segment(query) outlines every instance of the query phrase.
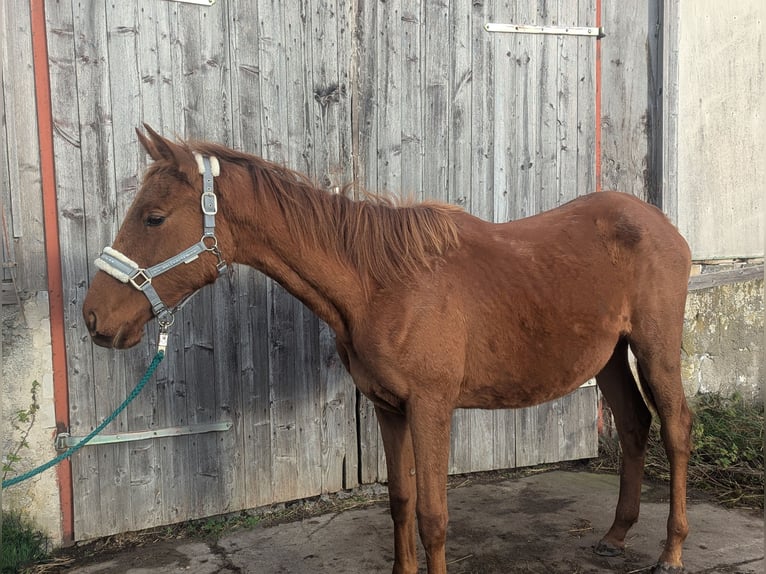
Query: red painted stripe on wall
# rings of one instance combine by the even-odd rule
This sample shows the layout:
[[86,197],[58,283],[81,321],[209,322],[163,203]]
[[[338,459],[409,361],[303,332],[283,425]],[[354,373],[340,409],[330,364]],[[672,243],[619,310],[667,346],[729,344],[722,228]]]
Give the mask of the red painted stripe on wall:
[[[57,427],[61,430],[69,428],[69,407],[64,318],[63,287],[60,252],[53,140],[53,133],[44,0],[30,0],[32,41],[38,133],[43,201],[43,219],[47,265],[54,393],[54,405]],[[56,467],[59,486],[62,523],[62,537],[65,544],[73,542],[74,535],[72,479],[70,461],[66,460]]]

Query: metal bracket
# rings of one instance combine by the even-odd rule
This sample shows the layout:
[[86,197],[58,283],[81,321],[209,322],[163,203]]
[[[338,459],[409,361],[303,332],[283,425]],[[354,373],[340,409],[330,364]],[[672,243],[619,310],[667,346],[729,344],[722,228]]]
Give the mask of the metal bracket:
[[587,388],[596,386],[596,382],[595,378],[591,378],[580,386],[579,388]]
[[[171,427],[155,430],[125,433],[110,435],[100,435],[93,437],[86,446],[101,444],[108,444],[144,440],[156,438],[177,436],[227,431],[231,429],[233,425],[230,421],[221,423],[197,424],[179,427]],[[77,445],[84,437],[71,436],[67,433],[58,433],[55,439],[55,447],[57,451],[64,451]]]
[[532,34],[546,34],[559,35],[582,36],[601,38],[605,36],[603,27],[585,27],[563,26],[546,26],[524,25],[493,23],[488,23],[484,27],[487,32],[515,33]]
[[215,4],[216,0],[169,0],[171,1],[175,1],[181,3],[195,4],[196,5],[211,6]]

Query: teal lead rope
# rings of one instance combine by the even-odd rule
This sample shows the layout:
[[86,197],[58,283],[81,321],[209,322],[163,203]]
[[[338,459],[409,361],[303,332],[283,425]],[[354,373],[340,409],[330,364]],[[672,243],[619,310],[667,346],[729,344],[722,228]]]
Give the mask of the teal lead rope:
[[114,412],[110,415],[91,432],[79,442],[58,456],[46,463],[32,470],[7,480],[2,481],[2,490],[7,488],[39,474],[63,461],[71,456],[88,443],[91,439],[97,435],[121,413],[127,406],[131,402],[135,399],[150,379],[164,357],[165,351],[161,346],[148,368],[145,374],[133,390],[128,396],[117,408]]

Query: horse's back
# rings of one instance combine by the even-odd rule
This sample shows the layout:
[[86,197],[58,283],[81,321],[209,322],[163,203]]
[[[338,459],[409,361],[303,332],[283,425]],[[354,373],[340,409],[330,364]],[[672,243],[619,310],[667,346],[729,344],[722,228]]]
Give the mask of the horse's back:
[[[662,271],[660,281],[681,283],[685,290],[690,264],[690,251],[686,242],[673,225],[659,209],[629,194],[618,192],[601,192],[582,196],[554,209],[522,219],[500,224],[486,223],[474,218],[464,226],[468,254],[472,259],[483,252],[494,258],[500,271],[504,261],[511,262],[515,269],[533,275],[542,271],[550,277],[567,271],[570,266],[577,269],[576,276],[592,280],[629,275],[640,281],[642,273]],[[567,277],[560,275],[561,283]]]

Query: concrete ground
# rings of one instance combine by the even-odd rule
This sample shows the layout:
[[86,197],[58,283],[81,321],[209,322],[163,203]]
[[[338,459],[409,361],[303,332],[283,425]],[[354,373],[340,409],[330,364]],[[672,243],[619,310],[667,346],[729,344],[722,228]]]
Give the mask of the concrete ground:
[[[610,525],[617,494],[617,476],[583,472],[553,471],[516,479],[465,483],[449,491],[450,523],[447,546],[449,574],[510,574],[517,573],[552,574],[648,573],[660,552],[668,509],[664,487],[645,486],[640,520],[630,533],[625,556],[613,558],[598,557],[592,551],[592,546]],[[339,574],[390,573],[393,559],[393,531],[386,502],[369,507],[316,516],[289,523],[267,526],[263,525],[223,535],[215,541],[181,539],[161,542],[110,554],[99,554],[61,570],[73,574],[231,574]],[[711,503],[690,501],[687,511],[691,530],[685,545],[685,564],[688,573],[760,574],[766,571],[764,560],[764,522],[762,513],[725,509]]]

